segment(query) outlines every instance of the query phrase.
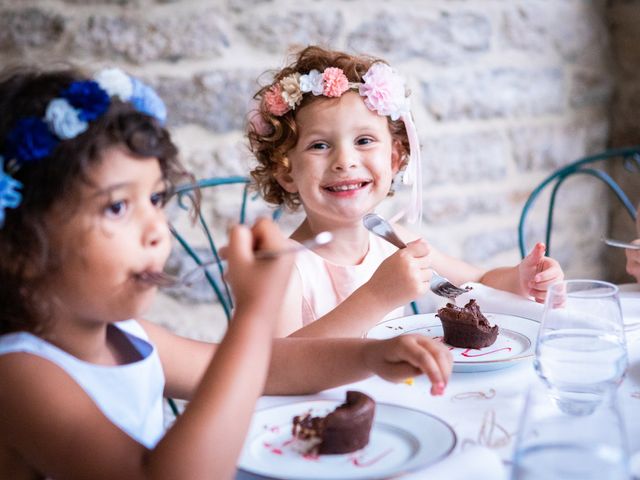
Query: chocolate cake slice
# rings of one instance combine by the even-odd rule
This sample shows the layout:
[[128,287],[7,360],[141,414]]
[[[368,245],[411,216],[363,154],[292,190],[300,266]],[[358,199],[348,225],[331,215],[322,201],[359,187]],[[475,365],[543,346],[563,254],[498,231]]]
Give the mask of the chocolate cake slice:
[[445,307],[439,309],[436,316],[440,318],[443,327],[444,337],[444,342],[454,347],[478,349],[492,345],[496,340],[500,328],[495,324],[492,328],[488,321],[480,311],[475,299],[472,299],[462,308],[448,302]]
[[312,417],[310,413],[294,417],[292,431],[294,438],[304,441],[307,453],[330,454],[340,454],[349,453],[363,448],[368,444],[375,411],[375,403],[373,399],[365,394],[357,391],[347,391],[346,396],[346,402],[324,417]]

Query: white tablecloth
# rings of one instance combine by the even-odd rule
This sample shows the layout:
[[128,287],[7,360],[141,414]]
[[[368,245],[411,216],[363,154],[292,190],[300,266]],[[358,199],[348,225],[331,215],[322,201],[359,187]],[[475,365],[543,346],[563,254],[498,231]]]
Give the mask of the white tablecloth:
[[[410,479],[445,478],[449,480],[466,478],[500,480],[506,478],[512,456],[520,413],[528,385],[537,378],[530,360],[505,369],[485,372],[454,373],[444,395],[437,398],[429,394],[430,385],[425,377],[416,378],[414,385],[393,384],[376,377],[321,393],[312,397],[270,396],[261,398],[256,408],[260,409],[311,398],[322,398],[343,400],[346,390],[360,390],[372,396],[376,401],[404,406],[428,412],[441,418],[452,426],[459,440],[452,455],[439,463],[423,470],[402,476],[403,480]],[[629,368],[625,379],[618,392],[621,407],[628,429],[630,452],[640,454],[640,335],[640,329],[629,332],[627,336],[629,351]],[[543,306],[507,293],[497,291],[481,285],[474,285],[473,296],[486,312],[515,314],[539,320]],[[636,285],[620,289],[625,324],[640,323],[640,288]],[[240,471],[237,479],[259,478]],[[501,463],[497,459],[501,460],[505,467],[495,467]]]

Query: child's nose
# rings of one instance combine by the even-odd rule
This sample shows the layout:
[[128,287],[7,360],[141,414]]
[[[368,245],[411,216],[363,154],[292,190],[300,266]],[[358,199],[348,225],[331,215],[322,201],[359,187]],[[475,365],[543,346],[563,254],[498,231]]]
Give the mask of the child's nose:
[[348,148],[338,148],[335,153],[334,160],[332,166],[334,170],[343,170],[355,167],[357,164],[357,153],[354,149]]
[[156,209],[150,212],[147,212],[144,223],[142,240],[144,247],[156,247],[167,241],[169,234],[168,224],[165,216],[164,211]]

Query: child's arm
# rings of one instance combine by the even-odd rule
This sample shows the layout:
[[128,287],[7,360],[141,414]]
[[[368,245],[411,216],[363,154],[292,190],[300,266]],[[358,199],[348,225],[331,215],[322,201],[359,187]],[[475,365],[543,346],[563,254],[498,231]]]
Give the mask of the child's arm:
[[357,339],[286,338],[275,340],[272,360],[267,381],[265,394],[307,394],[360,380],[374,374],[393,382],[399,382],[409,377],[425,373],[432,383],[431,393],[437,395],[442,394],[450,376],[452,365],[451,353],[443,344],[421,335],[404,335],[387,340]]
[[286,241],[271,222],[258,222],[252,235],[246,228],[235,227],[229,252],[230,278],[236,297],[236,310],[227,334],[218,348],[201,344],[191,356],[182,347],[197,345],[191,341],[169,342],[170,334],[159,335],[159,328],[149,330],[150,338],[159,341],[157,346],[166,372],[167,392],[185,392],[192,402],[154,449],[148,451],[107,420],[86,393],[60,368],[44,359],[23,353],[0,355],[0,379],[7,388],[0,389],[0,448],[9,450],[37,476],[36,472],[55,478],[104,479],[124,478],[131,479],[177,479],[230,478],[235,470],[235,466],[258,396],[262,393],[269,363],[275,312],[290,272],[292,257],[288,256],[268,261],[254,259],[253,248],[280,249]]
[[[408,243],[407,248],[399,250],[382,262],[369,281],[359,288],[327,314],[310,324],[294,332],[289,336],[304,337],[359,337],[391,311],[423,295],[428,289],[430,274],[430,248],[423,240],[418,240]],[[296,311],[290,310],[290,315],[300,317],[300,310]]]
[[513,267],[504,267],[487,271],[480,280],[483,284],[524,296],[529,296],[540,303],[544,302],[549,286],[564,279],[564,274],[558,262],[554,259],[545,256],[545,244],[537,243],[529,254],[517,265]]
[[[293,260],[292,255],[270,260],[255,260],[252,249],[281,249],[286,242],[272,222],[259,221],[254,228],[254,238],[246,229],[237,227],[232,231],[227,256],[229,263],[228,280],[234,292],[235,310],[225,337],[217,348],[213,359],[205,370],[187,409],[168,434],[160,442],[154,451],[155,468],[164,473],[172,472],[171,478],[186,478],[187,473],[195,478],[231,477],[244,440],[257,399],[263,391],[270,355],[276,313],[290,273]],[[163,351],[163,364],[172,365],[180,353],[169,348]],[[169,391],[176,390],[177,371],[167,372]],[[187,394],[193,391],[193,381],[181,385]]]
[[[541,243],[537,243],[532,250],[518,265],[511,267],[502,267],[485,271],[468,263],[444,254],[430,245],[431,254],[430,259],[432,268],[455,284],[460,285],[467,282],[479,282],[492,287],[524,296],[530,296],[539,302],[544,302],[547,290],[550,285],[565,278],[563,272],[557,261],[545,256],[545,246]],[[416,238],[415,234],[399,226],[397,229],[404,238]]]

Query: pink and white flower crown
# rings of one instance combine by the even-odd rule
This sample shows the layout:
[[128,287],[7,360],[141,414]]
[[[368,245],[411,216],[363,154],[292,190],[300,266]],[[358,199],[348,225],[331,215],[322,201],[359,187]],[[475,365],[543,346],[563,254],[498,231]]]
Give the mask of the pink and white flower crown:
[[322,73],[315,69],[306,74],[294,73],[283,78],[268,89],[264,94],[263,101],[267,111],[274,116],[281,116],[296,108],[300,104],[305,93],[310,93],[316,96],[337,97],[352,89],[357,90],[364,99],[366,106],[371,110],[383,116],[390,116],[394,121],[410,113],[409,100],[405,90],[405,81],[390,66],[384,63],[379,62],[373,64],[363,77],[363,82],[349,82],[347,77],[340,68],[328,67]]
[[422,216],[422,182],[420,148],[416,128],[411,115],[409,98],[406,92],[404,79],[385,63],[377,62],[372,65],[363,77],[363,82],[349,82],[342,69],[328,66],[322,73],[314,69],[305,74],[293,73],[283,78],[268,89],[263,96],[263,105],[267,112],[274,116],[279,117],[298,107],[307,92],[315,96],[338,97],[350,90],[357,90],[370,110],[381,116],[388,116],[393,120],[402,119],[406,129],[410,147],[409,161],[402,178],[402,183],[412,186],[411,202],[410,207],[406,213],[409,223],[419,224]]

